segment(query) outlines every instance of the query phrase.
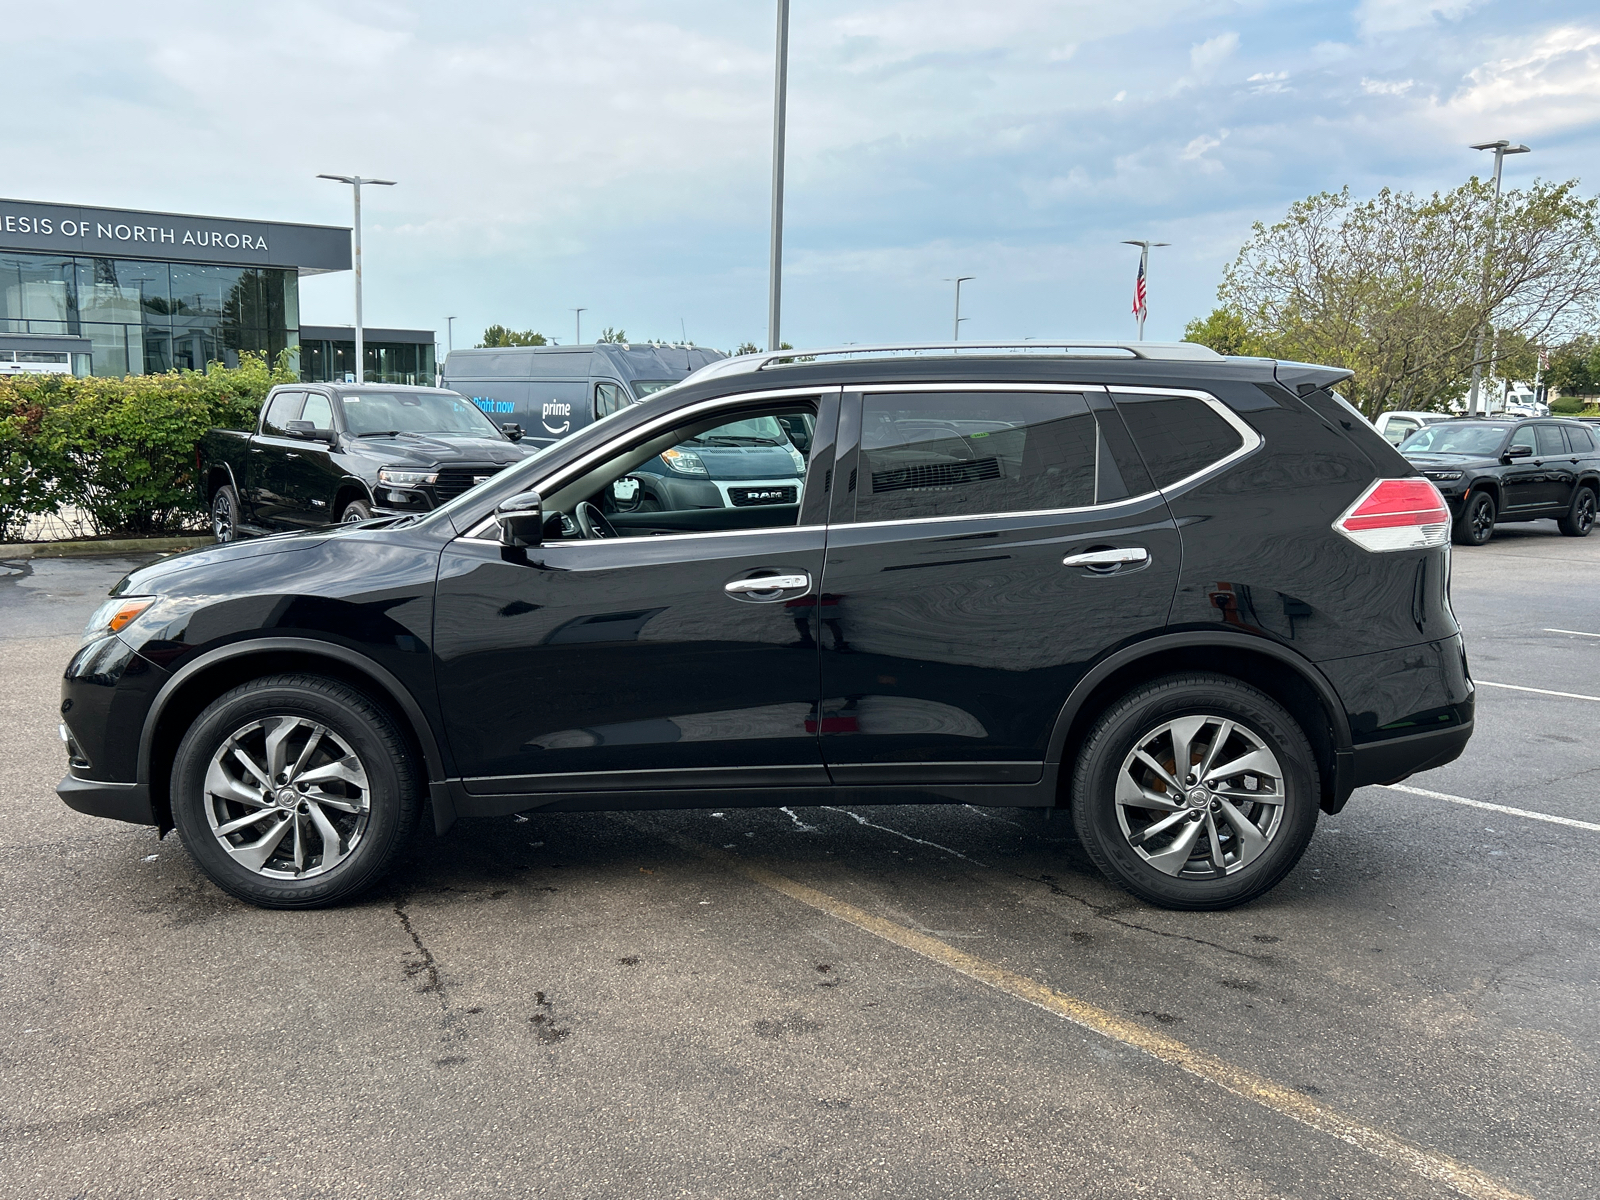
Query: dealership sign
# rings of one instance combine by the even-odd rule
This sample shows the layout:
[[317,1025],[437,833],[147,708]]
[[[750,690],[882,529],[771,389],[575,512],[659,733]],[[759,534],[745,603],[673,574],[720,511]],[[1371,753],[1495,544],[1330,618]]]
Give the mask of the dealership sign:
[[109,257],[129,257],[225,265],[252,265],[299,268],[302,274],[351,268],[349,230],[345,228],[187,216],[174,214],[68,206],[0,199],[0,251],[61,252]]

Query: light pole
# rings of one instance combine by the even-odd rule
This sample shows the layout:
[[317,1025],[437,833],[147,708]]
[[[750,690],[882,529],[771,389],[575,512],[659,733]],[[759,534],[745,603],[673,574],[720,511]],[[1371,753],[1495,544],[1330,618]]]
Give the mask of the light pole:
[[769,273],[769,313],[768,350],[779,350],[781,340],[780,327],[783,207],[789,8],[789,0],[778,0],[774,106],[773,160]]
[[447,356],[453,349],[453,321],[457,318],[454,316],[447,316]]
[[961,285],[965,282],[973,280],[977,277],[956,277],[953,281],[947,278],[945,281],[952,281],[955,286],[955,299],[953,337],[953,341],[959,341],[960,325],[965,318],[960,316],[961,304]]
[[1153,247],[1165,247],[1171,244],[1144,240],[1124,240],[1123,244],[1135,245],[1141,248],[1141,256],[1135,291],[1135,302],[1132,310],[1137,319],[1139,341],[1144,341],[1144,327],[1147,314],[1147,275],[1149,250]]
[[575,338],[574,345],[581,345],[581,313],[587,309],[584,307],[574,307],[573,310],[575,314]]
[[[1490,218],[1489,239],[1484,268],[1484,292],[1487,301],[1488,278],[1493,256],[1503,163],[1505,155],[1531,152],[1526,145],[1514,145],[1505,139],[1471,145],[1474,150],[1493,150],[1495,155],[1493,174],[1493,199]],[[1468,415],[1476,415],[1480,391],[1485,326],[1489,323],[1486,313],[1479,325],[1475,340],[1471,380],[1467,408]]]
[[352,185],[354,204],[353,249],[355,315],[354,335],[357,382],[365,382],[362,287],[361,196],[362,185],[385,186],[394,186],[396,181],[327,174],[320,174],[316,177]]

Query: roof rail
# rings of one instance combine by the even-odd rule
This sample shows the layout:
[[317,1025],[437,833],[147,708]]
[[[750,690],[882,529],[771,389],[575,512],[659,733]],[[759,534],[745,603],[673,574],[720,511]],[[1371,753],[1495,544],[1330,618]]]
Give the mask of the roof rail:
[[996,353],[1032,353],[1079,358],[1109,358],[1169,361],[1222,361],[1224,357],[1207,346],[1186,342],[1082,342],[1072,341],[966,342],[852,345],[815,349],[793,349],[755,353],[732,357],[710,364],[696,372],[697,378],[755,372],[775,367],[827,359],[872,358],[891,358],[903,356],[959,354],[965,352]]

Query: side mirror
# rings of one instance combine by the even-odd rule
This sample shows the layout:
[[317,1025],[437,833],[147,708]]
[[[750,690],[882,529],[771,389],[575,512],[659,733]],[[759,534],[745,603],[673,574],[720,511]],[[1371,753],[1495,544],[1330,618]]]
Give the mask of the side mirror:
[[1527,458],[1533,456],[1533,448],[1526,445],[1519,444],[1510,446],[1505,452],[1504,459],[1508,461],[1514,459]]
[[317,429],[312,422],[300,420],[285,422],[285,430],[289,435],[306,440],[315,440],[324,442],[332,445],[336,440],[336,434],[334,430],[328,429]]
[[611,497],[618,511],[634,511],[639,505],[642,498],[641,481],[635,476],[625,476],[614,481],[611,487]]
[[508,439],[513,442],[520,442],[524,436],[524,432],[523,428],[520,424],[513,422],[505,422],[500,425],[501,430]]
[[495,518],[500,527],[500,540],[505,546],[520,547],[538,546],[541,541],[543,523],[542,498],[537,492],[527,492],[510,498],[497,506]]

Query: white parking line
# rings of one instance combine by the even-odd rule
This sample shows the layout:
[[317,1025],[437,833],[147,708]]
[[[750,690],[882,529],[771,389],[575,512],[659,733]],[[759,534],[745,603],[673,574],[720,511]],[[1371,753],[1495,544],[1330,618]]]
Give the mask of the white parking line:
[[1600,833],[1600,824],[1476,800],[1398,784],[1394,785],[1378,785],[1387,789],[1453,803],[1508,815],[1512,815],[1585,830]]
[[1594,702],[1600,702],[1600,696],[1595,696],[1493,682],[1485,681],[1480,679],[1473,682],[1478,686],[1483,686],[1534,693],[1565,698],[1571,698]]
[[1600,639],[1600,633],[1594,633],[1579,631],[1549,628],[1546,628],[1542,631],[1577,636],[1595,638]]

